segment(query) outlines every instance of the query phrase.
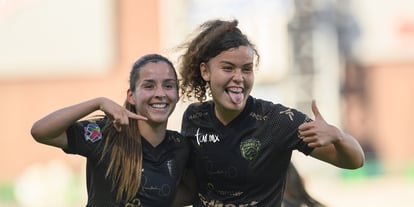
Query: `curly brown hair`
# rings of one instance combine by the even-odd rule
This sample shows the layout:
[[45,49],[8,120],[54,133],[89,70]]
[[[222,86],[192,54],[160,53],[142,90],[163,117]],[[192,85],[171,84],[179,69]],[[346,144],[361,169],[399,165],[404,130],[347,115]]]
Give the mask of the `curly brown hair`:
[[178,68],[181,79],[180,87],[181,91],[182,99],[192,100],[193,98],[201,102],[206,100],[207,96],[211,95],[208,83],[202,78],[200,70],[200,63],[207,62],[224,51],[241,46],[246,46],[251,47],[254,52],[256,59],[256,65],[259,61],[259,55],[255,46],[237,26],[239,21],[235,20],[230,21],[216,20],[210,20],[200,25],[194,32],[189,40],[181,45],[179,49],[183,49],[185,50],[184,54],[179,57],[180,64]]

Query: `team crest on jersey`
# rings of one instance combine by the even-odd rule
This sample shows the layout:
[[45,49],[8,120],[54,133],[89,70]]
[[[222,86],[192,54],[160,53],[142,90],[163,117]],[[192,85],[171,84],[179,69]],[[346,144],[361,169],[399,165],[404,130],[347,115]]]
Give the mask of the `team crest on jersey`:
[[97,141],[101,139],[102,139],[102,135],[101,130],[98,124],[94,123],[90,123],[85,127],[84,128],[84,136],[86,141],[96,142]]
[[240,148],[243,158],[250,161],[255,159],[258,157],[260,148],[260,141],[256,139],[248,139],[240,143]]

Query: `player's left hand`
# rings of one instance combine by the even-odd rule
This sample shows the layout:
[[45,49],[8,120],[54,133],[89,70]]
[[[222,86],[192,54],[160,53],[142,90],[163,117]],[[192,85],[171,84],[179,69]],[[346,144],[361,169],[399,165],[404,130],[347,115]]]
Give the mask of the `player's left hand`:
[[335,127],[329,124],[325,121],[323,117],[320,113],[315,101],[316,100],[312,100],[312,111],[315,117],[313,122],[304,123],[299,126],[299,134],[303,141],[307,143],[309,147],[321,147],[326,146],[335,142],[340,139],[339,133],[340,134],[339,130]]

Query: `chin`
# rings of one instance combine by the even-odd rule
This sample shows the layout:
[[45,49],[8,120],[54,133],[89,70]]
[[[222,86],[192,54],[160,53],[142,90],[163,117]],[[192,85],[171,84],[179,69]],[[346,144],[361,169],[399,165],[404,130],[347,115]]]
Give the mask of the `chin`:
[[158,123],[164,123],[168,121],[168,117],[152,117],[150,118],[151,122]]
[[245,103],[246,102],[243,102],[239,104],[234,104],[232,101],[230,104],[226,104],[227,106],[226,105],[227,110],[236,111],[240,111],[244,109]]

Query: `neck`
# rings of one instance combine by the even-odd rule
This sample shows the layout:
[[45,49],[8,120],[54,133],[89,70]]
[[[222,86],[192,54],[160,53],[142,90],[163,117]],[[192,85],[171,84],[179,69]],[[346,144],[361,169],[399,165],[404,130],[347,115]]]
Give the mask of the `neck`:
[[217,107],[217,104],[214,108],[214,111],[217,118],[223,125],[227,125],[229,123],[238,116],[241,112],[242,111],[232,111],[225,109],[221,108],[221,109]]
[[145,138],[153,147],[155,147],[161,143],[164,140],[166,132],[166,128],[167,124],[166,122],[161,124],[150,124],[146,121],[138,121],[138,125],[140,132],[140,133],[144,139]]

